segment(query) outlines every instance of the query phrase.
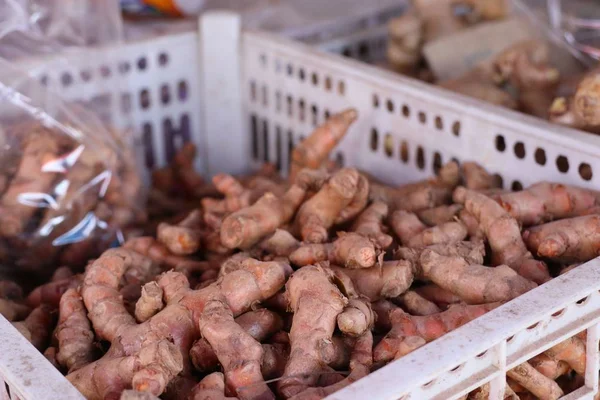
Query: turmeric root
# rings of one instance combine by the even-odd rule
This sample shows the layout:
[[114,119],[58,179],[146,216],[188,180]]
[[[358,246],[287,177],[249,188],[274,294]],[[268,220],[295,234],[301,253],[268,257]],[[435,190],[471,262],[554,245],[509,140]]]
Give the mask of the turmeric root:
[[355,193],[350,203],[345,208],[341,210],[334,222],[336,224],[342,224],[353,219],[362,212],[369,202],[369,181],[363,174],[359,174]]
[[298,266],[303,266],[317,263],[323,261],[329,261],[335,264],[344,266],[347,268],[368,268],[375,265],[379,253],[372,242],[368,239],[356,233],[348,233],[338,232],[338,239],[332,243],[320,244],[308,244],[300,247],[289,256],[291,262]]
[[494,70],[496,74],[494,78],[497,84],[509,83],[519,90],[519,103],[522,110],[530,114],[545,118],[552,101],[554,93],[558,86],[560,75],[559,71],[550,65],[549,58],[549,49],[546,44],[533,40],[527,40],[516,44],[503,51],[493,60]]
[[423,316],[435,314],[441,312],[440,308],[434,303],[421,296],[417,292],[409,290],[397,298],[397,302],[407,311],[412,315]]
[[226,247],[230,249],[238,248],[243,249],[248,249],[270,234],[274,233],[278,227],[279,228],[290,220],[304,199],[306,193],[306,189],[298,185],[292,185],[282,198],[277,198],[272,193],[267,193],[251,206],[240,210],[231,214],[225,218],[221,227],[220,236],[221,243]]
[[337,324],[341,332],[347,335],[356,337],[362,335],[371,329],[374,323],[375,315],[373,312],[369,301],[362,298],[358,297],[356,298],[350,298],[344,311],[337,316]]
[[372,301],[376,301],[382,298],[395,298],[406,291],[411,285],[413,281],[414,275],[411,264],[403,260],[397,261],[387,261],[366,269],[350,269],[333,266],[329,267],[334,271],[347,275],[351,280],[358,293],[367,297]]
[[439,286],[457,295],[469,304],[478,304],[508,301],[536,287],[537,285],[521,276],[505,265],[498,266],[493,268],[475,264],[469,264],[463,257],[450,257],[441,255],[432,250],[426,249],[421,255],[420,263],[422,270],[422,276],[426,277]]
[[449,202],[452,197],[452,190],[458,185],[460,177],[458,165],[454,162],[449,162],[440,169],[439,176],[433,179],[406,185],[399,188],[392,188],[379,184],[371,183],[369,196],[371,201],[381,201],[388,204],[390,210],[404,210],[410,212],[418,212],[427,209],[443,205]]
[[409,261],[412,265],[415,272],[419,275],[423,275],[423,267],[421,264],[421,255],[426,250],[431,250],[441,255],[449,257],[459,257],[464,259],[470,264],[483,264],[485,252],[485,247],[483,242],[457,242],[450,244],[440,244],[428,246],[427,248],[414,248],[400,247],[395,251],[394,256],[397,259],[401,259]]
[[385,362],[394,359],[398,350],[402,348],[402,344],[407,338],[417,336],[428,342],[432,341],[499,306],[499,303],[490,303],[482,305],[458,305],[450,307],[447,311],[440,313],[427,316],[412,316],[399,309],[391,310],[390,317],[392,324],[392,329],[374,349],[374,362]]
[[[102,398],[108,394],[132,385],[135,390],[145,390],[157,395],[163,392],[167,383],[182,370],[189,370],[188,354],[197,330],[208,340],[224,368],[231,389],[242,398],[271,397],[260,373],[260,360],[262,348],[234,322],[233,317],[247,311],[252,305],[277,293],[291,271],[288,265],[276,262],[264,263],[249,259],[244,262],[242,268],[232,272],[208,287],[197,291],[190,290],[186,279],[181,273],[169,272],[160,276],[157,283],[163,290],[167,306],[147,321],[138,325],[120,302],[117,287],[126,270],[133,267],[148,270],[148,260],[126,249],[108,250],[88,268],[81,291],[83,299],[96,332],[99,337],[112,343],[110,350],[104,357],[68,375],[68,379],[88,398]],[[242,355],[231,349],[243,349]],[[242,370],[238,360],[245,360]],[[108,306],[112,313],[104,312]],[[88,382],[98,382],[92,386]]]
[[431,283],[424,286],[419,287],[415,289],[415,292],[424,298],[434,303],[440,307],[444,309],[448,306],[454,304],[459,303],[462,301],[459,297],[452,293],[434,284]]
[[528,362],[524,362],[511,370],[507,371],[507,376],[521,385],[537,397],[543,399],[549,399],[554,400],[559,398],[563,395],[563,391],[560,388],[557,383],[543,375],[531,366]]
[[467,229],[469,238],[471,240],[477,241],[485,239],[485,235],[480,226],[478,221],[473,214],[464,209],[459,212],[459,219],[462,223]]
[[187,255],[195,253],[199,250],[201,242],[202,233],[200,229],[202,218],[200,211],[196,210],[190,213],[183,221],[176,225],[172,225],[165,223],[158,224],[157,235],[158,241],[164,245],[173,255]]
[[291,157],[290,174],[289,178],[292,183],[298,173],[302,168],[314,169],[318,169],[328,157],[333,148],[341,141],[346,134],[350,126],[357,118],[359,113],[354,109],[348,109],[337,114],[332,115],[324,124],[320,126],[307,138],[296,146],[292,152]]
[[504,194],[500,196],[498,201],[507,212],[520,223],[527,226],[532,225],[536,225],[558,219],[573,217],[581,215],[584,211],[597,205],[597,202],[600,197],[600,193],[594,191],[567,185],[546,182],[542,182],[533,185],[526,189],[521,191]]
[[456,215],[462,210],[463,206],[458,204],[448,205],[444,205],[437,207],[421,211],[417,214],[420,220],[424,222],[426,225],[433,226],[440,225],[444,223],[449,222],[454,220]]
[[58,341],[58,352],[55,357],[59,364],[66,368],[70,372],[75,371],[93,361],[95,357],[94,342],[94,334],[87,316],[87,311],[79,294],[76,289],[68,289],[64,294],[60,300],[59,315],[59,319],[55,334]]
[[530,365],[543,375],[548,378],[555,381],[561,376],[569,372],[570,368],[568,364],[563,361],[557,360],[543,353],[527,361]]
[[67,266],[63,266],[55,270],[52,276],[51,281],[58,281],[72,277],[74,275],[71,269]]
[[585,342],[576,336],[568,339],[548,349],[544,354],[556,360],[563,361],[579,375],[584,375],[586,366],[586,349]]
[[302,205],[298,211],[295,222],[303,240],[310,243],[321,243],[326,242],[329,235],[328,231],[334,224],[342,212],[351,202],[357,192],[360,176],[356,170],[347,168],[341,170],[334,174],[318,193],[304,203]]
[[463,177],[464,185],[467,189],[474,190],[484,190],[497,188],[500,186],[497,178],[491,175],[480,165],[474,162],[466,162],[461,165],[461,170]]
[[40,125],[37,129],[27,133],[21,144],[22,150],[21,162],[12,180],[0,200],[0,235],[7,237],[14,237],[22,233],[26,225],[39,206],[36,199],[27,199],[27,196],[40,193],[48,193],[58,172],[47,167],[59,157],[59,143],[53,133]]
[[153,316],[163,308],[163,303],[162,299],[163,295],[163,291],[156,282],[149,282],[141,287],[141,296],[135,306],[135,317],[138,322],[144,322]]
[[21,331],[25,331],[30,342],[40,351],[46,348],[48,340],[50,336],[55,322],[55,318],[52,312],[53,310],[51,306],[45,305],[41,305],[34,309],[31,312],[24,321],[12,323]]
[[204,377],[193,389],[188,400],[234,400],[234,398],[229,397],[225,397],[225,380],[224,375],[220,372],[215,372]]
[[538,284],[542,284],[551,279],[547,267],[543,262],[535,260],[527,250],[522,238],[519,226],[516,220],[509,215],[498,203],[484,195],[464,188],[457,188],[454,194],[455,201],[465,205],[465,209],[472,214],[478,221],[489,242],[492,252],[492,264],[497,265],[507,265],[512,268],[520,275]]
[[389,39],[387,49],[387,59],[393,69],[401,73],[410,74],[415,72],[422,58],[423,34],[423,21],[414,13],[406,13],[399,17],[391,19],[388,23],[388,29]]
[[[24,304],[22,304],[22,297],[23,295],[21,287],[12,281],[4,280],[0,282],[0,314],[9,321],[21,320],[29,314],[30,308]],[[39,307],[40,303],[33,305]]]
[[390,220],[390,224],[392,229],[403,245],[407,245],[412,238],[427,229],[427,226],[420,221],[416,214],[401,210],[397,210],[392,213]]
[[251,203],[250,198],[251,192],[243,187],[241,183],[232,176],[227,174],[218,174],[213,177],[213,183],[219,192],[225,196],[223,200],[216,200],[209,197],[203,198],[201,202],[203,210],[206,212],[221,214],[228,214],[249,206]]
[[319,371],[322,364],[328,364],[333,352],[331,340],[336,324],[336,318],[343,310],[347,303],[347,299],[342,295],[337,287],[332,283],[333,275],[331,271],[318,266],[306,266],[295,272],[286,284],[286,292],[294,315],[290,335],[291,348],[290,357],[285,370],[284,377],[279,383],[278,387],[279,391],[285,398],[289,398],[305,390],[316,383],[318,377],[313,373]]
[[550,111],[551,121],[559,123],[578,129],[582,129],[596,133],[600,130],[600,116],[596,110],[596,106],[599,102],[600,86],[598,83],[600,80],[600,70],[597,67],[583,76],[579,81],[575,91],[572,96],[569,92],[569,98],[561,97],[557,98],[552,104]]
[[350,375],[341,381],[326,387],[315,387],[309,388],[291,397],[291,399],[298,400],[319,400],[328,396],[362,378],[369,374],[373,363],[373,338],[371,332],[367,331],[362,336],[358,338],[353,349],[350,364]]
[[60,280],[47,283],[37,287],[29,294],[26,300],[28,305],[34,308],[42,304],[48,304],[56,308],[58,308],[61,297],[69,288],[76,288],[81,282],[81,275],[75,275],[75,276]]
[[387,228],[383,223],[387,216],[388,212],[388,207],[385,203],[379,202],[374,202],[359,215],[352,226],[351,231],[373,240],[375,241],[380,248],[385,249],[391,245],[393,238],[387,234]]
[[397,305],[388,300],[384,299],[379,300],[371,303],[372,309],[376,317],[375,320],[374,329],[374,333],[387,332],[391,329],[391,322],[389,318],[389,312],[394,309],[399,307]]
[[413,236],[406,244],[409,247],[424,247],[439,244],[450,244],[459,242],[466,238],[468,233],[466,227],[461,223],[452,221],[434,227],[428,228]]
[[278,378],[283,375],[289,356],[289,345],[278,343],[273,343],[271,344],[263,344],[263,357],[261,367],[262,375],[268,380]]
[[[489,383],[479,388],[473,392],[470,393],[468,397],[469,400],[485,400],[489,399],[490,395],[490,391],[491,387]],[[519,396],[515,393],[511,387],[507,383],[505,390],[503,400],[521,400]]]
[[530,228],[522,234],[528,248],[538,256],[566,263],[586,262],[598,256],[600,248],[600,215],[592,215],[574,218],[561,220]]
[[[455,15],[459,15],[470,24],[474,24],[483,21],[489,21],[507,18],[509,11],[509,3],[505,0],[452,0],[452,5]],[[458,8],[464,9],[463,13],[458,13]]]
[[186,265],[190,268],[194,267],[194,269],[199,270],[204,268],[208,269],[212,268],[209,263],[196,261],[180,256],[174,254],[169,251],[167,247],[152,237],[138,237],[127,240],[123,245],[124,248],[132,250],[151,259],[163,268],[182,268]]
[[291,255],[299,246],[300,248],[300,243],[292,234],[285,230],[281,229],[277,229],[271,236],[262,241],[259,245],[260,248],[265,251],[276,256],[282,256],[287,257]]
[[[283,321],[279,315],[265,309],[254,311],[250,311],[236,318],[235,321],[241,328],[255,340],[259,342],[263,342],[270,336],[281,329],[283,326]],[[207,340],[202,338],[195,342],[190,351],[191,360],[197,370],[201,372],[213,371],[218,364],[218,360],[216,355]]]

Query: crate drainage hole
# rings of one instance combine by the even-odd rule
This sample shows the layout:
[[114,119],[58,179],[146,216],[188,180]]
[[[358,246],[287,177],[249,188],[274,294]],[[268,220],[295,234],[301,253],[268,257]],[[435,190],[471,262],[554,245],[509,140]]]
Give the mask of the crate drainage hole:
[[587,163],[581,163],[579,166],[578,171],[581,178],[586,181],[590,181],[592,179],[593,175],[592,167]]
[[466,364],[461,364],[459,365],[449,371],[452,373],[455,373],[460,371],[464,366]]
[[422,385],[422,388],[428,388],[432,386],[436,381],[436,379],[434,379]]
[[477,355],[476,357],[480,359],[486,356],[488,352],[487,350]]
[[556,312],[551,315],[554,318],[558,318],[565,314],[566,310],[567,309],[562,309]]
[[537,322],[532,325],[528,327],[527,326],[527,330],[533,330],[537,328],[539,324],[539,322]]
[[392,134],[388,133],[385,135],[384,142],[384,150],[385,154],[389,157],[392,157],[393,153],[393,139]]
[[581,299],[576,302],[577,305],[585,305],[588,301],[590,296],[586,296],[586,297]]
[[537,148],[535,151],[534,156],[535,160],[538,165],[543,166],[546,164],[547,160],[545,150],[541,148]]
[[372,151],[377,151],[378,145],[378,132],[376,128],[373,128],[371,131],[370,146]]
[[509,343],[515,338],[515,335],[512,336],[508,337],[510,338],[507,338],[506,342]]

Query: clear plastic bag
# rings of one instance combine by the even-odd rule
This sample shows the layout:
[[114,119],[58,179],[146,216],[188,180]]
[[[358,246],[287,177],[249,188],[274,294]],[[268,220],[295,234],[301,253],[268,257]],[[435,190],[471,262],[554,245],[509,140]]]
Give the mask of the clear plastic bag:
[[[55,91],[41,83],[36,75],[66,63],[73,52],[86,50],[87,46],[118,42],[121,36],[120,16],[116,8],[113,13],[100,12],[98,6],[109,5],[93,0],[75,0],[66,2],[62,0],[5,0],[0,8],[0,53],[3,57],[0,61],[0,266],[0,274],[48,275],[59,265],[81,266],[118,238],[123,227],[144,218],[141,206],[141,183],[128,133],[117,130],[100,117],[107,110],[90,109],[79,103],[67,102]],[[36,69],[29,71],[26,66],[34,64]],[[33,64],[29,58],[38,59]]]

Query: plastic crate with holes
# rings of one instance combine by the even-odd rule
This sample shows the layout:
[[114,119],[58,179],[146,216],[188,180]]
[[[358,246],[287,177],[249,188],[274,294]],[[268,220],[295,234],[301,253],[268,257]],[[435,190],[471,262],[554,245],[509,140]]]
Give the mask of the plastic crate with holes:
[[[291,148],[331,113],[351,106],[357,109],[360,117],[334,153],[339,162],[360,168],[390,183],[405,183],[429,177],[439,165],[451,159],[477,161],[502,178],[505,186],[517,187],[544,180],[575,184],[586,188],[597,187],[600,180],[600,138],[449,94],[444,91],[332,54],[327,54],[306,45],[264,33],[241,30],[236,15],[216,13],[202,18],[199,32],[174,35],[100,51],[118,51],[117,64],[91,65],[86,61],[102,57],[82,57],[72,62],[67,69],[45,79],[58,81],[70,99],[98,99],[111,103],[115,112],[115,124],[119,124],[119,113],[132,115],[139,133],[136,143],[147,168],[164,165],[183,141],[194,141],[201,155],[196,167],[209,176],[218,172],[241,173],[257,167],[264,161],[274,162],[286,173]],[[569,337],[586,330],[587,350],[585,384],[564,398],[571,399],[592,399],[598,390],[600,323],[600,260],[593,260],[498,308],[333,394],[331,399],[454,399],[490,382],[490,399],[503,399],[507,371]],[[81,399],[81,394],[5,320],[0,317],[0,377],[7,385],[0,385],[0,399]],[[104,82],[117,74],[127,74],[129,85],[108,93]]]

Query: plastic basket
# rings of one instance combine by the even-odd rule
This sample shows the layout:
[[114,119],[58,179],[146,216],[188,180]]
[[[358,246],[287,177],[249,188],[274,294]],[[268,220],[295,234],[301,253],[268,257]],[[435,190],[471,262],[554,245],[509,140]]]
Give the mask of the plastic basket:
[[[163,165],[182,141],[193,140],[202,154],[197,168],[209,175],[222,171],[237,173],[254,168],[264,161],[274,162],[286,173],[290,148],[333,112],[349,106],[357,107],[360,117],[333,156],[347,165],[354,165],[395,184],[429,177],[438,165],[453,158],[478,161],[503,178],[505,186],[527,185],[543,179],[597,188],[600,181],[600,138],[560,127],[521,114],[490,106],[351,60],[265,33],[242,31],[236,15],[217,13],[202,18],[199,33],[177,35],[100,51],[119,51],[116,65],[86,65],[84,57],[70,64],[68,72],[73,78],[64,90],[73,98],[101,98],[112,103],[118,112],[133,115],[139,136],[135,139],[148,167]],[[331,399],[453,399],[487,382],[492,382],[492,399],[500,399],[506,370],[579,331],[588,330],[586,386],[564,398],[590,400],[598,390],[600,299],[600,262],[595,260],[520,297],[334,394]],[[82,398],[72,386],[8,323],[0,317],[0,377],[9,385],[11,397],[30,400]],[[106,92],[106,67],[114,74],[129,74],[131,86],[115,92]],[[92,69],[91,80],[82,81],[81,68]]]

